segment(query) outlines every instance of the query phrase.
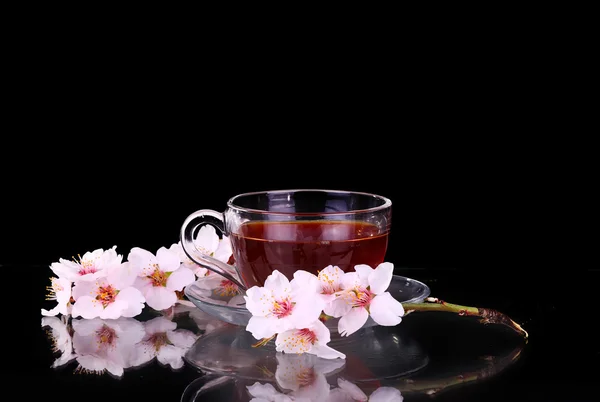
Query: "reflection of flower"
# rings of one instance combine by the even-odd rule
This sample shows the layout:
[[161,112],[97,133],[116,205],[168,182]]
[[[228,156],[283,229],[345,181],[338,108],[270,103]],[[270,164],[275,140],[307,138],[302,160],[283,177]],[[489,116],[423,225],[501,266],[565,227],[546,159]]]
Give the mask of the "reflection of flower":
[[202,335],[206,335],[215,330],[224,326],[231,325],[226,322],[218,319],[194,306],[189,306],[182,304],[176,304],[173,308],[173,313],[176,317],[178,314],[187,313],[192,320],[198,328]]
[[52,367],[56,368],[66,364],[73,360],[76,357],[73,353],[72,337],[67,324],[64,318],[50,317],[46,317],[42,318],[42,327],[48,327],[51,329],[47,332],[53,344],[53,351],[62,354],[53,362]]
[[97,319],[89,319],[73,320],[72,324],[74,329],[73,344],[79,365],[78,369],[84,372],[99,373],[108,372],[113,375],[119,377],[123,375],[124,369],[132,366],[132,353],[134,345],[142,340],[144,333],[143,325],[138,321],[132,318],[121,318],[114,320]]
[[341,377],[337,377],[337,388],[330,385],[326,377],[343,368],[345,361],[338,359],[333,360],[320,358],[310,354],[285,354],[277,353],[277,365],[274,384],[256,382],[246,388],[252,398],[250,402],[260,402],[264,401],[273,402],[350,402],[361,401],[384,402],[402,402],[403,398],[399,390],[389,387],[380,387],[368,396],[355,384]]
[[[54,352],[62,354],[51,364],[54,368],[62,366],[74,360],[78,362],[77,372],[100,374],[106,372],[117,377],[123,376],[124,369],[139,366],[156,358],[158,362],[173,369],[180,369],[183,365],[182,357],[198,338],[194,332],[186,329],[177,329],[178,323],[161,316],[142,322],[134,318],[104,319],[71,319],[69,315],[60,317],[42,317],[42,328],[49,328],[47,332],[52,343]],[[189,311],[191,318],[193,312]]]
[[341,368],[345,365],[345,361],[340,359],[329,360],[320,358],[314,355],[308,354],[295,355],[289,354],[277,354],[278,365],[276,370],[275,377],[277,383],[283,390],[291,390],[289,395],[295,398],[305,398],[310,401],[319,401],[326,400],[329,394],[330,388],[325,376],[330,373]]
[[80,281],[76,283],[73,289],[73,297],[76,301],[72,313],[74,317],[80,316],[86,319],[98,318],[107,319],[116,319],[120,317],[133,317],[141,313],[144,306],[145,299],[141,292],[132,286],[137,276],[137,271],[131,267],[131,263],[126,263],[107,268],[107,277],[98,278],[96,281]]
[[176,292],[181,292],[183,288],[194,281],[195,277],[192,271],[188,268],[182,265],[177,253],[162,246],[157,252],[156,256],[148,251],[137,247],[131,249],[127,259],[138,272],[138,277],[134,285],[137,288],[142,292],[148,305],[156,310],[163,310],[168,308],[175,304],[178,298]]
[[[240,294],[240,290],[238,285],[216,273],[206,270],[205,274],[197,279],[195,283],[195,286],[200,289],[209,290],[215,294],[215,295],[223,297],[228,296],[235,296]],[[204,267],[199,269],[205,269]]]
[[403,398],[400,391],[398,389],[390,387],[380,387],[373,392],[369,397],[356,385],[340,377],[337,379],[338,387],[333,389],[330,393],[329,398],[326,402],[351,402],[358,401],[381,402],[402,402]]
[[183,329],[176,329],[178,324],[163,317],[157,317],[144,323],[145,335],[141,341],[136,345],[133,360],[133,365],[137,366],[150,361],[155,358],[162,364],[171,366],[171,368],[176,369],[183,367],[183,356],[188,349],[193,345],[197,338],[193,332]]
[[275,384],[257,382],[246,387],[248,392],[253,398],[253,402],[267,401],[280,402],[352,402],[359,401],[382,402],[402,402],[403,398],[399,390],[391,387],[380,387],[367,396],[364,391],[355,384],[341,377],[337,377],[337,387],[332,387],[327,380],[326,376],[343,367],[345,361],[322,359],[313,355],[305,354],[301,355],[277,354],[278,364],[275,375]]

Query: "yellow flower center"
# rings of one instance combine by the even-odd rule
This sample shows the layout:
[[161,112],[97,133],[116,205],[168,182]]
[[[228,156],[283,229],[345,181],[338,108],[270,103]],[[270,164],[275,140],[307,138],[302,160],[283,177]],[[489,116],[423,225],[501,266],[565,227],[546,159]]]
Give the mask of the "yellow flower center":
[[155,351],[157,352],[165,345],[170,345],[171,343],[168,338],[165,332],[160,332],[162,333],[157,333],[153,334],[148,338],[147,342],[154,347]]
[[114,301],[119,291],[115,289],[111,284],[106,286],[99,286],[97,290],[97,295],[95,299],[102,303],[103,307],[105,308]]
[[171,272],[167,272],[161,271],[156,265],[154,270],[151,274],[147,276],[151,281],[152,285],[156,287],[161,286],[166,286],[168,277],[169,277],[170,273]]
[[114,342],[118,339],[118,337],[115,331],[107,325],[103,325],[100,329],[96,331],[98,349],[105,348],[113,346]]

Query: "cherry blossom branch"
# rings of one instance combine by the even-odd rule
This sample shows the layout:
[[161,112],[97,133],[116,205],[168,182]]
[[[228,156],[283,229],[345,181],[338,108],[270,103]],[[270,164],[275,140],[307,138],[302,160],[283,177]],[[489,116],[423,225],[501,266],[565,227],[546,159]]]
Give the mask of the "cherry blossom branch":
[[480,321],[484,324],[497,324],[504,325],[512,329],[527,339],[529,334],[517,323],[504,314],[496,310],[485,308],[471,307],[448,303],[435,297],[428,297],[421,303],[402,303],[407,314],[414,311],[438,311],[455,313],[461,316],[471,316],[480,317]]

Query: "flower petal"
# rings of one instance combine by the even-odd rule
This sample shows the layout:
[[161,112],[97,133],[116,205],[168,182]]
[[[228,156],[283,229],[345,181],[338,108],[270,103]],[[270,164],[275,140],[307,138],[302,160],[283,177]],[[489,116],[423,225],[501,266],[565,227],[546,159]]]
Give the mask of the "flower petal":
[[247,324],[246,329],[249,333],[250,331],[256,340],[257,338],[258,340],[271,337],[276,334],[278,330],[277,325],[278,318],[272,317],[268,317],[252,316]]
[[157,252],[156,257],[158,263],[161,271],[167,272],[171,272],[177,270],[181,264],[181,261],[177,253],[162,246]]
[[291,294],[291,287],[290,282],[287,277],[277,270],[274,270],[267,278],[264,285],[264,288],[270,290],[274,298],[278,300],[286,297]]
[[123,298],[119,300],[115,299],[112,303],[109,304],[100,311],[99,316],[102,319],[108,319],[112,320],[117,319],[121,317],[123,311],[124,311],[128,308],[127,303]]
[[327,380],[323,374],[316,374],[313,380],[310,384],[305,386],[301,386],[296,390],[294,390],[291,394],[295,399],[296,401],[300,400],[313,401],[322,401],[327,400],[328,395],[330,390],[330,386]]
[[345,359],[346,355],[326,345],[314,345],[308,353],[313,354],[321,358],[328,359],[337,359],[335,358]]
[[337,382],[339,387],[343,390],[350,396],[352,401],[368,401],[369,399],[365,393],[356,385],[344,379],[345,378],[338,377]]
[[99,252],[96,258],[96,265],[98,269],[108,269],[115,266],[119,266],[122,261],[122,255],[118,255],[116,251],[116,245],[111,248],[104,251],[101,249],[95,251]]
[[315,336],[316,336],[316,340],[315,344],[319,344],[323,345],[328,343],[331,340],[330,335],[330,330],[326,327],[324,323],[317,319],[317,320],[307,327],[309,329],[314,332]]
[[156,317],[145,322],[144,326],[146,334],[151,335],[159,333],[164,333],[175,330],[178,324],[164,317],[160,316],[161,317]]
[[167,280],[166,286],[168,290],[175,291],[180,291],[186,286],[194,282],[196,278],[193,272],[189,269],[181,265],[178,269],[174,270]]
[[82,320],[72,320],[72,325],[74,330],[76,334],[82,337],[86,337],[92,335],[97,331],[104,325],[104,321],[99,319],[86,319]]
[[374,297],[370,304],[370,314],[372,319],[380,325],[385,326],[393,326],[398,324],[401,322],[401,318],[404,314],[404,310],[402,304],[392,297],[389,292],[385,292]]
[[131,286],[120,290],[114,301],[122,301],[125,303],[125,307],[122,310],[120,315],[124,317],[134,317],[142,313],[145,301],[145,298],[141,292],[137,289]]
[[93,372],[97,373],[101,373],[105,371],[105,370],[118,377],[123,376],[123,368],[104,359],[93,355],[85,355],[81,356],[78,356],[76,360],[83,369]]
[[324,307],[323,312],[328,315],[337,318],[342,316],[348,314],[351,309],[352,309],[352,305],[340,294],[332,301]]
[[196,276],[199,278],[202,278],[206,276],[210,271],[207,269],[198,265],[194,264],[193,268],[192,266],[191,268]]
[[119,343],[126,346],[128,348],[141,341],[145,335],[144,326],[138,319],[122,317],[117,320],[107,321],[103,321],[108,325],[115,330],[119,338]]
[[252,386],[246,386],[248,392],[252,397],[257,398],[261,398],[268,401],[273,401],[278,396],[282,394],[276,390],[271,384],[267,383],[263,384],[256,381]]
[[114,376],[119,378],[123,376],[124,371],[124,367],[118,362],[114,362],[110,360],[107,359],[106,364],[106,371],[107,371]]
[[67,350],[59,357],[53,362],[52,366],[53,368],[57,368],[69,363],[73,360],[78,356],[74,354],[73,355],[72,350]]
[[325,306],[325,304],[321,298],[310,296],[306,296],[302,298],[298,298],[294,300],[295,304],[289,317],[293,324],[293,327],[298,328],[305,328],[309,326],[314,322],[317,321],[321,313]]
[[173,369],[178,369],[182,368],[184,363],[182,357],[185,351],[184,349],[171,345],[163,345],[159,350],[156,357],[159,362],[165,365],[169,365]]
[[369,400],[371,402],[403,402],[403,397],[398,389],[391,387],[382,386],[377,389],[370,395]]
[[231,241],[227,236],[223,236],[219,243],[218,247],[214,253],[213,257],[223,262],[227,263],[232,255]]
[[317,276],[304,270],[299,270],[301,271],[297,271],[293,274],[293,278],[290,283],[292,290],[292,298],[302,297],[308,294],[312,294],[317,293],[320,286],[319,280]]
[[145,297],[147,305],[155,310],[159,311],[164,310],[174,305],[177,301],[177,297],[174,291],[169,290],[165,287],[159,286],[153,286],[146,289]]
[[370,291],[375,294],[379,294],[385,292],[389,286],[392,279],[394,267],[392,263],[385,262],[378,265],[376,269],[368,275],[368,282],[370,287]]
[[246,302],[246,307],[250,313],[254,316],[266,316],[270,314],[273,305],[274,299],[271,291],[262,287],[254,286],[247,290],[244,298]]
[[121,264],[112,266],[108,268],[106,277],[108,282],[114,285],[117,289],[121,289],[129,287],[133,285],[136,279],[140,272],[140,268],[137,266],[128,262],[126,262]]
[[374,271],[374,269],[368,265],[364,264],[357,264],[359,265],[355,265],[354,269],[358,274],[360,278],[364,281],[368,281],[368,278],[370,274]]
[[130,357],[129,362],[129,367],[135,367],[140,366],[150,361],[156,357],[157,352],[153,344],[146,342],[141,342],[135,345]]
[[85,295],[80,297],[73,306],[72,313],[73,317],[78,317],[80,316],[85,319],[91,319],[99,317],[103,310],[102,304],[95,299],[90,296]]
[[157,263],[156,258],[152,253],[144,249],[137,247],[133,247],[128,255],[127,259],[133,266],[139,270],[139,276],[149,276],[156,268],[152,265]]
[[85,296],[96,297],[96,293],[99,286],[105,286],[108,284],[105,278],[100,278],[97,282],[81,281],[76,281],[74,286],[72,290],[72,295],[74,300],[77,301],[81,296]]
[[62,306],[58,305],[51,309],[52,310],[41,309],[41,315],[47,317],[53,317],[59,314],[67,315],[64,313],[60,310],[62,310]]
[[365,308],[361,307],[355,307],[347,314],[340,318],[338,325],[338,331],[341,336],[347,336],[355,332],[363,326],[368,319],[369,315]]
[[195,335],[192,331],[184,329],[179,329],[172,331],[167,331],[166,333],[167,337],[172,344],[177,347],[184,349],[188,349],[194,344],[197,339],[197,335]]
[[209,256],[215,252],[219,246],[219,238],[214,227],[210,225],[203,225],[199,230],[195,239],[193,243],[198,249],[201,252],[209,255]]
[[347,290],[352,289],[358,287],[364,287],[368,286],[368,279],[362,279],[357,272],[348,272],[343,275],[342,281],[342,287]]
[[74,262],[63,259],[59,259],[59,262],[55,262],[51,264],[50,269],[60,278],[67,279],[73,281],[79,277],[78,272],[80,268],[80,265]]
[[304,338],[301,334],[299,329],[291,329],[278,334],[275,341],[276,347],[276,352],[282,352],[296,354],[300,354],[308,352],[311,350],[313,345]]
[[322,292],[329,293],[334,293],[342,289],[342,279],[344,276],[344,271],[336,266],[329,265],[325,268],[319,272],[318,277],[320,284]]
[[342,360],[333,359],[335,360],[329,359],[322,359],[310,354],[306,356],[310,356],[313,357],[312,364],[316,373],[320,373],[327,376],[343,367],[347,363]]
[[221,283],[224,279],[223,277],[215,273],[211,273],[204,276],[199,277],[195,282],[195,287],[202,289],[211,291],[217,288]]
[[53,280],[53,285],[57,284],[60,290],[56,292],[57,304],[65,304],[69,303],[72,293],[72,283],[70,280],[62,278],[58,278]]

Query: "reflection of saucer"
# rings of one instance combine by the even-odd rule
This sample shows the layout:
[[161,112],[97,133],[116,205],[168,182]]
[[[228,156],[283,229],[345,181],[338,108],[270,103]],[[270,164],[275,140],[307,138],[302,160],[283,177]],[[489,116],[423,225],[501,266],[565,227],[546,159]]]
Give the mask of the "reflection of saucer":
[[288,354],[275,352],[274,340],[261,347],[253,347],[257,340],[241,326],[226,325],[201,338],[189,349],[184,358],[188,364],[202,371],[254,381],[272,381],[276,373],[281,372],[283,364],[287,370],[296,367],[314,366],[326,375],[341,374],[348,380],[355,382],[366,382],[401,377],[414,373],[427,365],[428,357],[416,341],[405,334],[401,326],[390,327],[376,326],[361,329],[349,337],[332,337],[331,346],[346,355],[346,359],[323,359],[311,354]]
[[[430,316],[414,314],[395,327],[376,326],[362,329],[351,336],[342,338],[333,334],[330,344],[347,355],[346,359],[325,360],[312,355],[289,355],[274,352],[273,341],[260,348],[251,348],[254,338],[241,327],[228,324],[196,341],[183,358],[188,364],[204,372],[202,376],[189,384],[181,397],[181,402],[197,402],[223,400],[234,402],[248,402],[260,392],[265,396],[263,400],[293,400],[280,394],[294,397],[302,395],[308,401],[319,402],[327,400],[343,401],[358,400],[384,400],[388,401],[425,400],[440,396],[446,400],[461,400],[461,388],[468,387],[476,391],[466,395],[475,395],[486,385],[486,381],[504,371],[518,361],[525,345],[500,327],[495,331],[454,315],[441,315],[433,321]],[[268,398],[267,391],[278,394],[280,398]],[[376,399],[375,392],[380,397],[384,390],[388,398]],[[338,398],[342,392],[350,392],[346,398]],[[357,387],[364,396],[357,398]],[[251,395],[251,387],[256,391]]]
[[[221,320],[235,325],[246,326],[251,316],[250,312],[245,308],[243,298],[237,296],[233,298],[229,296],[220,296],[211,291],[199,288],[195,283],[185,287],[185,294],[189,300],[201,310]],[[429,287],[425,284],[419,281],[401,276],[394,275],[390,284],[388,291],[395,299],[402,303],[418,303],[423,301],[430,293]],[[326,322],[327,327],[333,332],[337,332],[337,323],[338,319],[331,319]],[[376,325],[370,317],[363,327],[370,327]]]

